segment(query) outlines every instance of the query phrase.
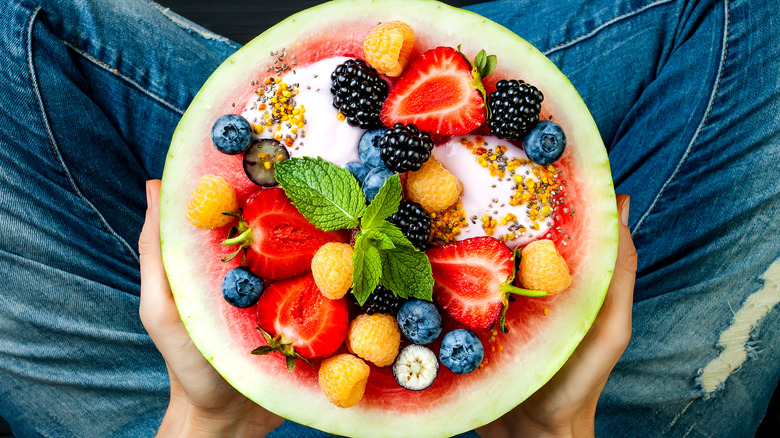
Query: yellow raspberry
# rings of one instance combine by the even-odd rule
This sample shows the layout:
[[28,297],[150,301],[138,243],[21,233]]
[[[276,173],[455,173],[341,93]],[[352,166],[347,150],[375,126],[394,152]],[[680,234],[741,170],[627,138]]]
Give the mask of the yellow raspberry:
[[235,212],[238,208],[236,193],[229,183],[221,176],[206,174],[200,178],[196,187],[191,194],[191,199],[187,208],[186,217],[195,227],[203,229],[210,229],[224,226],[233,221],[233,217],[221,214],[225,211]]
[[435,213],[443,211],[456,203],[460,197],[462,190],[462,185],[459,180],[440,164],[435,158],[431,157],[419,170],[415,171],[409,172],[407,178],[407,194],[410,199],[418,203],[429,213]]
[[415,36],[412,27],[400,21],[391,21],[378,26],[371,31],[364,41],[364,51],[366,62],[380,73],[392,77],[398,77],[407,65],[411,51],[414,45]]
[[350,354],[344,353],[323,360],[320,366],[318,374],[318,383],[326,397],[337,406],[344,408],[352,407],[360,401],[363,397],[370,370],[369,366],[361,359]]
[[323,295],[330,299],[342,299],[352,285],[353,279],[352,275],[353,271],[352,259],[353,251],[352,246],[346,243],[331,242],[323,245],[317,250],[312,259],[311,266],[315,282]]
[[346,344],[349,351],[364,359],[373,363],[377,366],[382,367],[390,365],[394,362],[399,350],[401,336],[400,330],[394,317],[387,314],[377,313],[372,315],[362,314],[356,317],[350,324],[347,336]]
[[535,290],[541,290],[551,294],[559,293],[569,287],[572,281],[567,264],[554,245],[553,240],[543,239],[529,243],[523,250],[519,271],[521,281],[524,288]]

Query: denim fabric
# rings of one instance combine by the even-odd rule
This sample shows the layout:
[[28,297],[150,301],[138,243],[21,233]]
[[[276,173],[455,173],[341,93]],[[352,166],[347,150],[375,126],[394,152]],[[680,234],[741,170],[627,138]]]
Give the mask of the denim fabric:
[[[502,1],[476,5],[472,9],[508,27],[541,49],[566,73],[592,111],[608,149],[617,191],[631,195],[631,225],[639,256],[632,341],[605,388],[597,415],[598,436],[752,436],[780,376],[780,317],[777,306],[780,263],[780,114],[780,1],[593,0],[560,2]],[[8,420],[17,436],[152,436],[167,405],[168,383],[164,363],[138,321],[138,258],[136,244],[144,214],[143,180],[160,177],[167,144],[179,118],[207,75],[238,46],[144,0],[107,1],[85,0],[42,1],[12,0],[0,4],[0,79],[0,276],[7,284],[0,296],[0,415]],[[273,436],[328,436],[287,421]],[[742,312],[760,295],[766,308],[746,323]],[[735,327],[746,332],[742,338],[721,340],[721,334]],[[711,387],[712,364],[723,367],[721,383]],[[741,360],[718,360],[735,348],[744,352]]]
[[210,73],[236,46],[173,23],[155,6],[147,2],[7,1],[0,4],[0,84],[0,277],[6,285],[0,293],[0,416],[8,420],[17,436],[49,436],[58,437],[153,436],[168,402],[168,379],[164,363],[142,326],[138,316],[139,277],[137,243],[145,211],[144,180],[161,176],[166,147],[184,109]]
[[608,148],[617,192],[631,194],[631,227],[639,257],[631,342],[603,392],[597,417],[598,436],[753,436],[780,377],[780,318],[777,305],[753,325],[738,328],[748,331],[739,345],[748,359],[743,362],[714,362],[739,368],[715,389],[704,386],[700,375],[724,350],[719,336],[732,324],[735,312],[747,304],[749,296],[766,287],[773,288],[771,306],[780,298],[778,268],[780,253],[780,165],[780,75],[780,22],[778,2],[637,0],[614,2],[586,2],[577,7],[562,4],[539,10],[514,2],[478,6],[478,12],[501,11],[494,19],[515,30],[546,53],[572,81],[592,111]]

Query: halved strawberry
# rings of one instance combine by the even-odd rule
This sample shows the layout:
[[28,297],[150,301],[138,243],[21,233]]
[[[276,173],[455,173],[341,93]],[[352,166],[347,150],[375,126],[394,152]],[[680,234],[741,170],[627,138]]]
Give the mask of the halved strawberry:
[[268,346],[262,346],[255,350],[253,354],[265,354],[276,350],[289,357],[309,359],[327,357],[334,353],[343,343],[346,337],[349,324],[347,299],[331,300],[324,296],[318,288],[311,272],[292,278],[273,282],[263,293],[257,303],[257,324],[267,335]]
[[439,304],[453,319],[470,328],[490,328],[501,317],[499,328],[505,332],[504,321],[505,312],[508,305],[508,294],[514,294],[528,296],[546,296],[546,292],[521,289],[512,285],[514,277],[514,257],[512,252],[504,243],[492,237],[482,236],[467,239],[427,250],[426,254],[431,262],[432,272],[435,282],[433,295]]
[[294,206],[281,188],[260,189],[248,198],[243,208],[242,223],[232,232],[233,236],[223,243],[227,245],[238,244],[242,245],[235,254],[246,248],[246,264],[253,272],[266,279],[281,279],[293,277],[310,270],[312,257],[319,247],[328,242],[349,242],[349,234],[344,230],[329,232],[322,231],[309,222]]
[[[415,124],[419,130],[436,135],[455,135],[469,133],[486,121],[485,91],[480,78],[489,74],[489,70],[479,68],[487,66],[487,62],[474,61],[479,67],[475,67],[456,49],[449,47],[437,47],[426,52],[409,67],[403,74],[390,92],[381,110],[380,117],[385,126],[392,126],[396,123]],[[478,56],[478,60],[487,59],[483,51]]]

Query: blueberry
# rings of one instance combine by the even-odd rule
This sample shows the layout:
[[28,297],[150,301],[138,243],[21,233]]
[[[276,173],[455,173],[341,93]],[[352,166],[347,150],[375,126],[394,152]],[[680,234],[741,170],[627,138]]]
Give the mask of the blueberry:
[[362,162],[350,162],[345,165],[345,167],[357,180],[362,186],[364,180],[371,169]]
[[236,307],[243,308],[247,308],[255,305],[263,292],[265,287],[263,279],[256,275],[245,266],[240,266],[227,272],[222,283],[222,290],[223,296],[227,302]]
[[553,163],[559,159],[564,153],[566,146],[566,137],[564,131],[558,124],[548,121],[540,121],[537,125],[526,134],[523,139],[523,147],[528,158],[535,163],[541,165],[548,165]]
[[221,152],[231,155],[237,155],[247,150],[251,144],[252,136],[252,130],[248,121],[240,115],[230,114],[226,114],[217,119],[212,128],[212,140],[216,148]]
[[466,329],[457,329],[447,333],[442,339],[439,357],[442,363],[453,372],[457,374],[466,374],[476,369],[482,361],[484,356],[484,349],[480,340],[473,331]]
[[427,344],[434,341],[438,337],[442,330],[442,318],[435,305],[431,302],[419,300],[412,300],[403,304],[399,310],[397,316],[397,321],[401,331],[407,339],[418,344]]
[[368,173],[363,182],[363,191],[368,201],[372,201],[377,194],[379,190],[384,184],[387,179],[395,173],[384,167],[375,167]]
[[358,151],[361,161],[370,168],[385,167],[380,155],[379,142],[385,132],[386,128],[380,128],[376,129],[370,130],[364,133],[359,142]]

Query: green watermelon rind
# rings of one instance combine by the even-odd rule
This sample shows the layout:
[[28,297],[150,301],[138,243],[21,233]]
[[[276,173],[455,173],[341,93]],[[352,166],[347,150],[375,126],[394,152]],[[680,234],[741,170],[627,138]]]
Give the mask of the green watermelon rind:
[[[333,433],[352,436],[448,436],[478,427],[496,419],[524,400],[551,378],[569,357],[590,327],[604,299],[616,260],[618,220],[608,157],[595,124],[584,103],[565,76],[541,53],[509,30],[478,15],[433,1],[385,0],[337,0],[298,13],[268,30],[230,57],[211,75],[182,118],[172,139],[164,171],[160,205],[161,244],[164,262],[181,318],[195,345],[226,380],[250,398],[280,416]],[[578,200],[588,200],[577,208],[588,213],[584,228],[588,236],[576,241],[578,254],[586,260],[574,275],[578,293],[567,291],[572,296],[545,320],[544,330],[551,335],[533,339],[523,351],[491,376],[465,377],[463,390],[436,405],[390,413],[381,409],[339,408],[328,402],[316,387],[292,386],[281,377],[256,370],[251,355],[234,347],[222,316],[216,314],[203,295],[215,291],[203,289],[209,282],[207,267],[215,263],[201,252],[204,231],[194,230],[184,217],[189,195],[199,175],[193,173],[199,158],[193,151],[206,141],[208,128],[217,116],[214,109],[237,97],[231,85],[248,83],[254,67],[267,62],[269,49],[278,49],[281,41],[288,41],[303,30],[331,32],[331,25],[347,19],[374,22],[396,20],[407,22],[421,35],[431,35],[439,45],[461,46],[464,53],[471,56],[483,48],[498,55],[500,71],[522,72],[523,79],[542,88],[545,94],[545,105],[574,141],[570,166],[587,172],[587,182],[572,183]]]

